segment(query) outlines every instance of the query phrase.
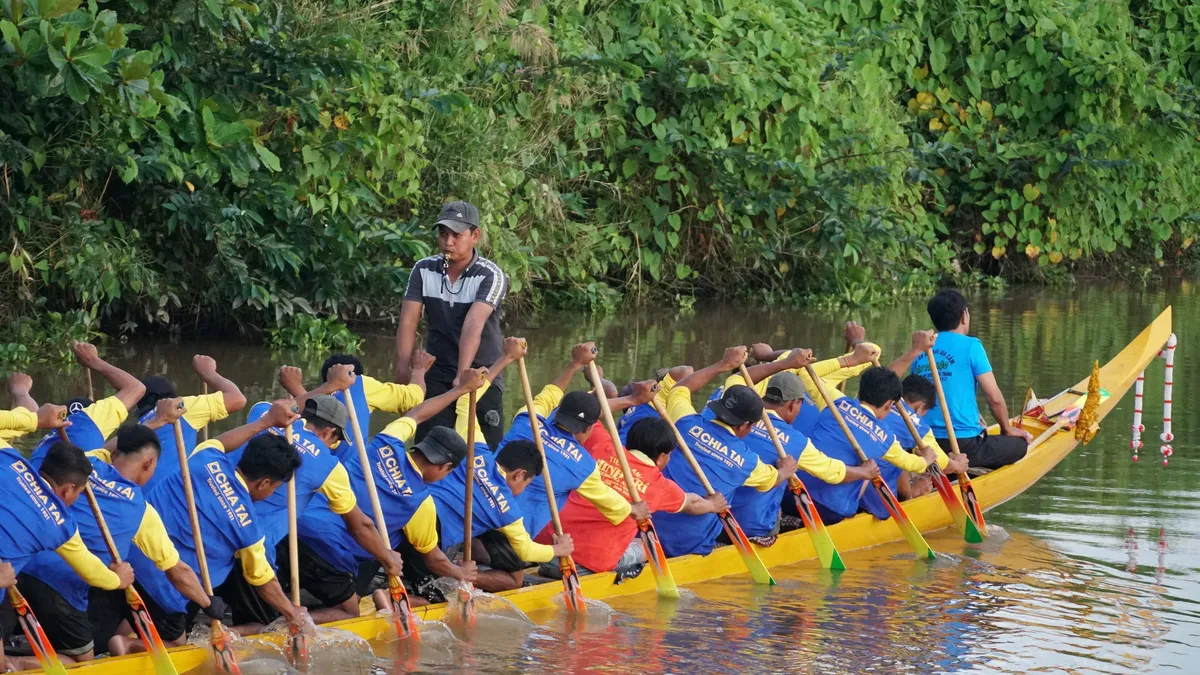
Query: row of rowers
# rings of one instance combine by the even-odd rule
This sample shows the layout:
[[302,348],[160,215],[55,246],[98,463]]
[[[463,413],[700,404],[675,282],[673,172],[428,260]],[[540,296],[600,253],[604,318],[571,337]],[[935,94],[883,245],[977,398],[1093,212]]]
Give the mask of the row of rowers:
[[[813,365],[829,386],[859,375],[858,399],[840,398],[837,405],[871,461],[861,464],[807,377],[810,350],[776,351],[756,344],[753,389],[733,374],[698,413],[692,395],[718,376],[738,369],[747,359],[746,347],[729,348],[715,364],[699,370],[680,365],[651,380],[606,389],[642,500],[631,505],[610,435],[601,427],[599,402],[590,390],[564,391],[597,353],[591,342],[574,346],[568,366],[532,400],[565,534],[555,536],[528,413],[523,407],[494,454],[480,438],[474,458],[472,562],[456,563],[463,545],[469,392],[481,395],[492,379],[525,353],[524,339],[508,338],[498,361],[489,370],[463,371],[455,389],[425,400],[422,376],[434,360],[422,351],[413,358],[413,383],[397,386],[366,377],[352,357],[330,357],[317,388],[305,392],[299,369],[282,367],[279,381],[293,398],[251,406],[246,424],[198,444],[198,429],[245,406],[245,398],[207,356],[194,358],[195,371],[214,393],[179,398],[160,376],[143,382],[99,358],[92,345],[75,344],[77,359],[118,391],[106,399],[37,407],[28,377],[16,374],[9,385],[18,408],[0,415],[4,436],[50,428],[28,459],[5,444],[0,489],[0,587],[17,586],[30,602],[59,654],[75,661],[139,650],[120,589],[136,583],[163,639],[178,645],[199,612],[231,621],[243,635],[306,610],[318,624],[360,615],[360,598],[375,592],[376,605],[386,607],[379,574],[403,576],[416,604],[442,600],[435,578],[463,580],[491,592],[520,587],[531,564],[553,577],[555,557],[571,554],[584,570],[637,574],[645,562],[634,521],[653,515],[667,555],[708,554],[723,535],[716,514],[730,507],[748,535],[762,546],[799,522],[783,487],[798,469],[828,525],[864,509],[884,519],[887,513],[860,484],[881,473],[902,496],[927,490],[918,477],[932,461],[950,462],[930,436],[917,447],[898,416],[898,407],[928,433],[922,418],[934,404],[933,385],[916,375],[903,380],[889,369],[869,367],[879,348],[863,341],[849,354]],[[194,572],[198,565],[178,460],[177,436],[185,446],[215,596],[206,595]],[[295,474],[298,498],[299,578],[308,610],[289,602],[287,491],[280,487]],[[347,393],[364,429],[373,410],[403,414],[366,443],[367,467],[360,461],[345,405]],[[365,472],[371,471],[395,551],[386,549],[370,518]],[[655,409],[666,410],[717,492],[709,497],[675,444],[676,434]],[[80,495],[90,482],[123,562],[112,563],[93,513]],[[435,427],[413,444],[416,427],[451,405],[457,406],[457,428]],[[789,456],[780,460],[760,420],[765,406]],[[15,622],[5,602],[0,623],[8,636]],[[918,332],[908,362],[933,336]],[[288,425],[294,429],[294,444],[285,441]],[[138,423],[121,425],[132,410]]]

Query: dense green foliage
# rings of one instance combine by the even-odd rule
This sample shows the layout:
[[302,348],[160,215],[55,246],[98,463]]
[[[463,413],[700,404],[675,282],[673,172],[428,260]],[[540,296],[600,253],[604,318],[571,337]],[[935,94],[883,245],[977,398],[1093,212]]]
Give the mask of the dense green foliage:
[[620,2],[283,0],[0,0],[0,215],[8,258],[0,284],[0,320],[24,327],[13,343],[41,334],[51,312],[74,312],[72,333],[242,326],[269,330],[275,343],[353,340],[311,314],[345,320],[385,318],[396,309],[411,263],[431,250],[430,219],[445,198],[470,198],[484,214],[488,253],[509,272],[516,296],[536,303],[610,305],[626,294],[650,293],[686,304],[697,295],[742,295],[775,302],[823,298],[863,305],[971,275],[1061,275],[1072,266],[1140,265],[1182,257],[1198,230],[1200,1],[1010,0],[972,5],[944,0],[649,0]]

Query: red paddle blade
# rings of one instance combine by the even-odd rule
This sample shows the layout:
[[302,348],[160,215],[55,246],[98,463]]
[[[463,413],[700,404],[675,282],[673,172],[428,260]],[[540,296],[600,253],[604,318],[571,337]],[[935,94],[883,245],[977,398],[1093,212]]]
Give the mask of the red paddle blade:
[[224,632],[222,624],[214,619],[212,626],[211,646],[214,656],[217,672],[229,675],[242,675],[229,636]]
[[799,479],[792,479],[788,484],[794,497],[798,511],[812,542],[822,566],[831,570],[846,570],[845,565],[822,520],[806,488]]
[[568,556],[562,556],[560,560],[560,570],[562,574],[564,589],[564,597],[568,610],[577,613],[586,613],[586,602],[583,594],[576,567],[572,559]]
[[680,598],[681,596],[668,564],[666,556],[653,524],[650,520],[638,522],[639,532],[645,553],[655,575],[657,589],[660,597],[675,598]]
[[289,661],[295,669],[301,672],[308,672],[310,665],[310,657],[307,636],[303,631],[300,625],[295,622],[289,625],[289,644],[288,655]]
[[12,604],[16,612],[18,620],[33,650],[39,664],[46,675],[66,675],[66,670],[33,612],[26,600],[17,593],[14,587],[9,592]]
[[981,543],[983,538],[968,511],[960,501],[949,480],[937,465],[933,464],[930,469],[930,473],[933,484],[951,515],[957,527],[964,535],[964,539],[970,543]]
[[739,552],[754,582],[760,584],[775,585],[776,582],[752,546],[744,532],[730,511],[726,510],[719,515],[723,528]]
[[962,502],[968,514],[973,521],[981,537],[987,535],[987,528],[984,518],[982,509],[968,476],[965,473],[958,476],[959,486]]
[[139,637],[150,653],[158,675],[177,675],[177,671],[143,601],[135,589],[131,586],[125,590],[126,599],[132,614],[134,627]]
[[416,625],[416,619],[412,612],[407,592],[401,580],[397,577],[389,577],[389,591],[392,603],[393,617],[400,638],[412,638],[416,640],[420,640],[420,635]]
[[927,558],[931,560],[936,557],[932,549],[927,543],[919,530],[907,515],[901,506],[899,501],[883,479],[877,478],[872,481],[872,485],[877,491],[890,515],[900,528],[903,535],[918,556]]

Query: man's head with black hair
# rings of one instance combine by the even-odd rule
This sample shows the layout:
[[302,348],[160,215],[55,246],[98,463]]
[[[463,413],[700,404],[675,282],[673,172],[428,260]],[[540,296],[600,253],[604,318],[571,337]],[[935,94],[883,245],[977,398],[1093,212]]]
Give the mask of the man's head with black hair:
[[956,331],[961,326],[965,333],[969,328],[969,316],[966,298],[959,291],[952,289],[943,289],[934,295],[927,303],[927,312],[936,329],[940,332]]
[[534,442],[523,440],[517,440],[507,443],[496,455],[495,461],[504,470],[508,487],[514,496],[520,495],[528,486],[536,476],[541,475],[543,468],[543,460]]
[[900,399],[902,394],[901,382],[898,376],[891,370],[881,367],[871,367],[861,374],[858,396],[859,400],[876,409],[880,419],[887,414],[896,401]]
[[922,417],[937,405],[936,390],[933,383],[928,379],[920,375],[910,374],[902,382],[902,395],[904,400],[913,411]]
[[630,427],[625,444],[626,449],[643,453],[660,469],[664,468],[669,460],[670,454],[676,447],[676,441],[673,430],[670,424],[660,417],[646,417],[636,422]]
[[320,371],[320,380],[323,384],[327,379],[330,368],[336,365],[348,364],[354,366],[354,373],[359,376],[366,375],[364,367],[359,359],[352,355],[344,353],[334,353],[327,358],[323,364]]
[[237,466],[237,470],[245,481],[253,502],[260,501],[268,497],[284,483],[291,479],[294,473],[301,465],[302,458],[283,436],[272,434],[260,434],[249,441]]
[[51,445],[46,454],[39,470],[40,475],[50,486],[52,490],[67,506],[71,506],[84,491],[89,477],[93,470],[92,464],[82,449],[66,441],[59,441]]
[[167,398],[174,398],[178,396],[172,382],[166,377],[159,375],[147,376],[142,382],[145,387],[145,392],[134,408],[130,413],[130,417],[134,420],[140,420],[142,416],[155,408],[159,400]]
[[123,425],[118,429],[116,446],[112,453],[112,464],[122,476],[140,486],[144,486],[154,475],[161,452],[161,443],[154,431],[143,425],[134,423]]

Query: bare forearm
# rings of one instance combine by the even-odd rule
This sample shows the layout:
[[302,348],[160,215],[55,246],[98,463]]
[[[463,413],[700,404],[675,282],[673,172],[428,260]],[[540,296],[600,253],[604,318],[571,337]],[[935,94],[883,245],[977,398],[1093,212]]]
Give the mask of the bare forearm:
[[427,553],[423,554],[423,558],[426,566],[435,576],[452,578],[456,580],[462,580],[463,576],[463,572],[461,568],[453,563],[441,550],[435,547]]
[[210,373],[200,374],[201,379],[211,391],[220,392],[223,396],[224,403],[227,413],[239,412],[246,404],[246,397],[234,382],[214,371]]
[[694,393],[705,386],[715,377],[722,373],[726,368],[723,362],[719,362],[696,371],[676,383],[676,387],[683,387]]
[[38,405],[36,401],[31,395],[29,391],[24,391],[22,392],[12,392],[13,399],[15,407],[19,407],[36,413],[38,410]]
[[468,316],[459,340],[459,355],[456,373],[472,367],[480,344],[483,321],[478,322],[472,321],[472,317]]
[[689,515],[703,515],[713,512],[711,505],[705,498],[697,494],[691,493],[687,493],[685,503],[681,513]]
[[145,386],[136,378],[129,373],[101,359],[91,368],[95,373],[105,379],[116,391],[116,396],[128,409],[132,409],[145,393]]
[[510,365],[516,360],[510,356],[502,354],[489,368],[486,378],[488,381],[492,381]]
[[559,373],[553,381],[552,384],[565,392],[569,388],[571,381],[577,373],[584,367],[579,363],[573,360],[570,364]]
[[181,561],[173,567],[164,572],[171,583],[181,594],[201,607],[207,607],[210,603],[209,597],[204,591],[202,584],[193,570],[185,563]]
[[381,539],[373,522],[357,507],[347,514],[342,516],[351,535],[358,544],[378,561],[385,561],[388,557],[390,552]]
[[427,369],[414,369],[411,373],[408,383],[419,387],[423,393],[427,391],[426,381]]
[[276,578],[271,580],[255,589],[262,600],[270,605],[283,616],[290,619],[297,613],[297,609],[283,592],[280,584]]
[[424,306],[420,303],[413,301],[405,301],[402,307],[400,320],[396,336],[396,381],[401,384],[409,383],[411,372],[411,361],[416,339],[416,332]]
[[410,418],[418,424],[424,423],[448,406],[454,403],[461,394],[467,393],[464,387],[454,387],[443,394],[427,399],[407,412],[404,416]]
[[900,377],[903,378],[910,368],[912,363],[924,351],[910,348],[886,367]]
[[788,365],[787,361],[782,361],[777,359],[770,362],[762,363],[752,366],[747,367],[747,371],[754,383],[758,383],[763,381],[778,373],[788,369]]
[[641,404],[643,401],[638,400],[636,396],[624,396],[610,399],[607,401],[612,412],[616,412],[623,411]]
[[242,446],[255,436],[271,427],[264,417],[221,434],[217,439],[228,453]]
[[1002,433],[1006,433],[1011,429],[1011,424],[1009,419],[1007,405],[1002,397],[988,397],[988,404],[994,418],[999,425]]

